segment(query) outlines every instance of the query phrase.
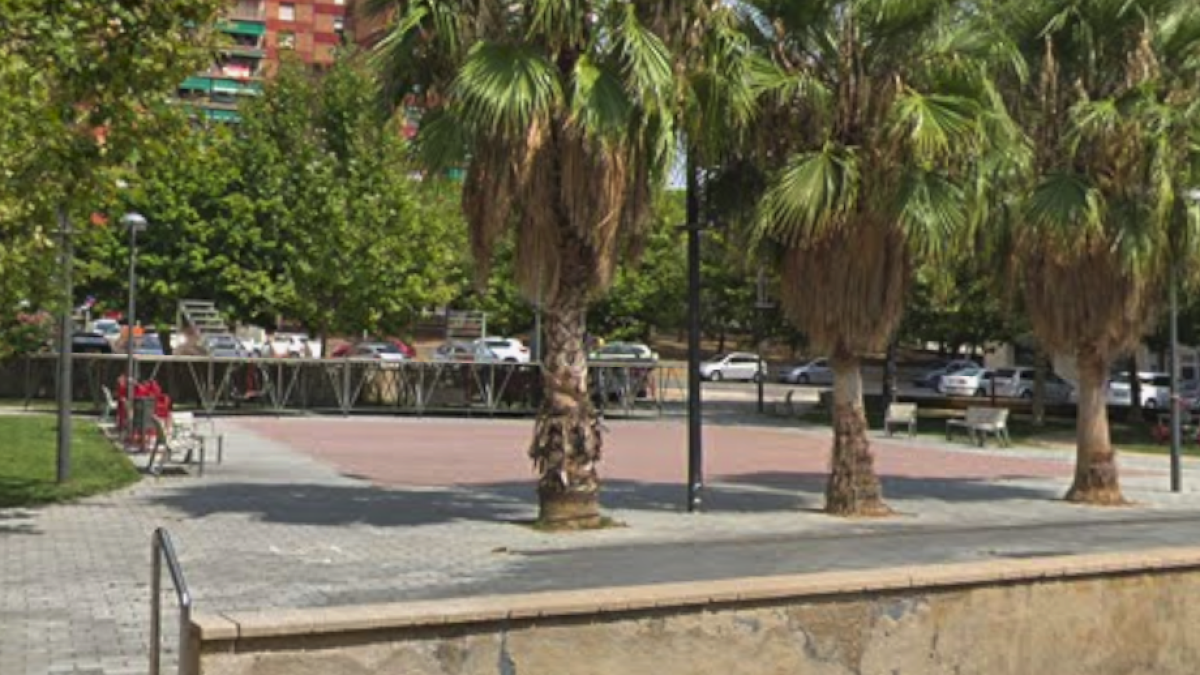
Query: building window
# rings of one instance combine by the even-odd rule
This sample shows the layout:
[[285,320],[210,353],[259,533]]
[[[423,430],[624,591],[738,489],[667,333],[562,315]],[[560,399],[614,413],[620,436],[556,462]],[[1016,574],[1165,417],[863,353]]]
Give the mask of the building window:
[[279,7],[279,19],[283,21],[295,21],[295,3],[281,3]]
[[281,31],[278,35],[278,45],[280,49],[295,49],[295,33],[290,31]]
[[343,17],[334,17],[333,22],[333,28],[334,32],[338,34],[342,34],[345,29],[345,21]]

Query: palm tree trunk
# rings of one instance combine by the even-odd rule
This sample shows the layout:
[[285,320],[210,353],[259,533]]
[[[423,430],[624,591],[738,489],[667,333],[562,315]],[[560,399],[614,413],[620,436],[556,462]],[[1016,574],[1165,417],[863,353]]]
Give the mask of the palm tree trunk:
[[602,442],[599,419],[588,395],[586,350],[584,344],[586,301],[587,293],[573,288],[560,290],[558,299],[547,308],[544,316],[546,337],[543,378],[546,395],[540,408],[529,453],[540,476],[538,491],[540,506],[539,523],[551,527],[565,529],[597,528],[601,523],[599,504],[600,482],[596,466],[601,454]]
[[833,362],[834,375],[833,410],[834,444],[832,449],[831,472],[826,491],[826,511],[832,515],[855,516],[881,516],[892,513],[882,499],[881,484],[874,471],[873,457],[867,435],[867,423],[863,402],[863,392],[860,363],[856,357],[834,357]]
[[1120,505],[1125,503],[1119,487],[1117,465],[1110,439],[1105,390],[1108,362],[1102,355],[1094,351],[1081,351],[1078,356],[1078,367],[1080,378],[1077,429],[1077,451],[1076,472],[1074,482],[1066,497],[1068,501],[1098,505]]

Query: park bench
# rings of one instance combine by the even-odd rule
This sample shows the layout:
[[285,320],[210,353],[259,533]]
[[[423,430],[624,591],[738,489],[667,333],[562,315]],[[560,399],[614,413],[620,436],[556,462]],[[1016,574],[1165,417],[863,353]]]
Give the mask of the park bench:
[[182,469],[190,465],[197,465],[199,475],[204,476],[208,440],[214,440],[217,445],[217,464],[223,463],[224,436],[217,434],[210,419],[208,432],[202,432],[194,414],[189,412],[172,413],[168,421],[159,417],[154,418],[156,433],[155,442],[147,462],[146,471],[159,476],[168,465],[174,465]]
[[1007,427],[1008,409],[1004,408],[969,407],[964,418],[947,420],[946,435],[947,440],[952,440],[953,430],[960,429],[965,430],[970,439],[982,447],[985,443],[988,434],[993,435],[999,443],[1006,447],[1011,445]]
[[917,403],[890,403],[886,409],[884,421],[884,430],[887,436],[893,436],[893,426],[907,426],[908,435],[913,438],[916,434],[917,418]]
[[100,419],[98,425],[102,432],[106,434],[112,434],[116,432],[116,423],[117,403],[109,387],[102,385],[101,389],[104,397]]

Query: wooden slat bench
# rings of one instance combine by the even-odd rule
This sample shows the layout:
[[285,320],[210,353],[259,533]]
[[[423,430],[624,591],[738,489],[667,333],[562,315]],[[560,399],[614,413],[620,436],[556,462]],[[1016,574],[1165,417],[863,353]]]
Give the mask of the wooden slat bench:
[[988,434],[993,435],[1002,446],[1007,447],[1012,444],[1007,429],[1008,408],[968,407],[964,419],[952,419],[947,421],[946,430],[946,439],[951,441],[954,429],[964,429],[971,440],[980,446],[984,446]]

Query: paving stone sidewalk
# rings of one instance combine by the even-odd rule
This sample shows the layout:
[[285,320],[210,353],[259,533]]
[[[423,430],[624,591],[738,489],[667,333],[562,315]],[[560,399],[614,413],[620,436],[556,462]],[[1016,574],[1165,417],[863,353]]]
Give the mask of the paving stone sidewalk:
[[[662,580],[671,570],[650,569],[654,556],[622,566],[623,551],[679,551],[704,544],[734,548],[804,538],[855,538],[952,530],[965,527],[1021,527],[1187,516],[1200,509],[1199,473],[1189,462],[1184,495],[1165,491],[1165,458],[1124,459],[1126,492],[1141,505],[1116,511],[1078,508],[1055,501],[1069,483],[1071,455],[1038,450],[979,450],[929,439],[877,442],[881,471],[897,518],[869,522],[834,520],[818,514],[828,431],[725,424],[708,428],[712,479],[708,514],[682,514],[682,424],[677,421],[610,423],[605,501],[611,513],[629,527],[569,535],[542,534],[520,525],[536,515],[531,481],[521,453],[531,426],[526,421],[366,418],[252,419],[221,421],[227,441],[226,461],[202,477],[148,478],[128,490],[70,505],[28,510],[0,510],[0,675],[86,674],[125,675],[147,672],[150,535],[160,525],[171,531],[198,608],[209,611],[316,606],[530,589],[530,569],[545,577],[578,573],[552,561],[586,562],[591,557],[629,570],[622,582]],[[707,576],[765,572],[740,566],[736,554],[714,557]],[[169,611],[163,625],[170,656],[175,617]],[[921,547],[919,536],[887,543],[888,547]]]

